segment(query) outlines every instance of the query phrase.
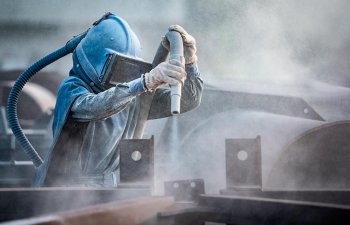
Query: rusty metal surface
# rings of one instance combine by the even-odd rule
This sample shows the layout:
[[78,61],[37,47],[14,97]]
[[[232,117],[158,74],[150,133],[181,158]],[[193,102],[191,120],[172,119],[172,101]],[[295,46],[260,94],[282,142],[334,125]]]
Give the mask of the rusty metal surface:
[[309,190],[305,191],[266,191],[260,189],[248,188],[229,188],[231,189],[220,190],[220,194],[225,196],[229,195],[247,197],[252,197],[269,198],[276,199],[293,200],[315,202],[332,203],[336,204],[345,205],[350,205],[350,190],[334,191]]
[[91,207],[70,211],[48,216],[15,221],[3,224],[12,225],[52,225],[84,225],[88,224],[95,225],[136,225],[145,222],[174,204],[174,199],[171,197],[150,197],[148,198],[144,198],[125,201],[107,203],[105,204],[95,205]]
[[178,207],[174,206],[174,208],[159,214],[159,224],[180,224],[184,225],[191,224],[204,224],[204,221],[228,224],[240,224],[244,225],[259,224],[310,224],[348,224],[350,221],[350,206],[344,205],[312,202],[289,200],[282,200],[267,198],[232,196],[206,195],[202,195],[198,206],[191,204]]
[[233,224],[241,220],[249,222],[245,224],[305,224],[343,224],[347,221],[350,222],[350,206],[331,204],[311,202],[288,200],[280,200],[265,198],[231,196],[222,196],[208,195],[202,198],[201,206],[208,207],[212,207],[216,209],[216,211],[227,215],[230,219],[229,223]]
[[80,208],[103,203],[149,196],[151,195],[151,190],[144,188],[113,188],[106,189],[98,188],[72,188],[74,187],[67,188],[61,187],[63,188],[14,188],[0,189],[0,221],[7,221],[17,219],[27,218],[60,212],[70,210],[75,210]]
[[[4,224],[9,225],[40,224],[74,224],[78,225],[83,224],[120,224],[127,225],[132,224],[153,225],[178,224],[185,225],[189,224],[194,225],[202,225],[206,222],[212,222],[228,224],[240,224],[244,225],[259,224],[267,224],[271,225],[278,224],[350,224],[350,205],[345,203],[339,204],[314,201],[309,201],[278,199],[261,195],[257,197],[217,195],[201,195],[198,202],[175,202],[173,197],[158,197],[140,198],[126,201],[112,202],[104,204],[98,204],[85,208],[79,207],[68,212],[62,212],[45,216],[9,222]],[[21,210],[29,208],[24,206]],[[70,203],[74,202],[73,198]]]

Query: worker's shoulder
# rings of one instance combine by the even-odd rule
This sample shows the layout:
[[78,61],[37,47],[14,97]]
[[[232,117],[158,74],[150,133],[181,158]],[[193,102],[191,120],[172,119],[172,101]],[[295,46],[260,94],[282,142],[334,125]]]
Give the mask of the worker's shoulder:
[[88,86],[83,80],[78,77],[72,76],[67,76],[62,82],[60,86],[58,91],[58,95],[60,95],[62,93],[72,93],[72,92],[76,93],[78,92],[83,93],[90,92],[90,88]]

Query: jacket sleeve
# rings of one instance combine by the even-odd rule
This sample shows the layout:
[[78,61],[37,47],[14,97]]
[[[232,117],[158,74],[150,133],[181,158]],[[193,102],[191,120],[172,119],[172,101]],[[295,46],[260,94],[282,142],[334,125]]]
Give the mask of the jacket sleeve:
[[128,83],[120,84],[116,85],[116,86],[102,92],[96,94],[94,93],[86,93],[78,97],[74,102],[71,109],[72,117],[78,121],[84,122],[85,121],[91,121],[102,120],[107,118],[121,111],[137,96],[145,91],[143,83],[141,77]]
[[[187,78],[184,83],[184,85],[182,89],[182,93],[180,109],[181,113],[189,111],[197,107],[200,103],[202,94],[203,86],[203,82],[200,77],[200,74],[196,63],[192,65],[186,65]],[[148,119],[155,119],[167,117],[172,116],[171,111],[171,104],[170,100],[171,98],[170,94],[170,89],[160,88],[156,90],[156,91],[152,101],[149,114]]]

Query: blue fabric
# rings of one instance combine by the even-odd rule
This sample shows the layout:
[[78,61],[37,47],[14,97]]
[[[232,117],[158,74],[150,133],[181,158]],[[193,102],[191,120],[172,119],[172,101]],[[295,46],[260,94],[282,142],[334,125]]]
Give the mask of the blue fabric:
[[[134,137],[135,131],[140,128],[137,123],[143,124],[148,117],[139,117],[142,109],[142,102],[147,102],[139,96],[145,91],[143,79],[139,78],[127,83],[120,84],[105,91],[101,84],[101,74],[106,61],[107,54],[115,51],[134,58],[139,58],[140,44],[136,36],[126,22],[113,14],[94,27],[92,27],[73,53],[73,67],[68,78],[63,81],[59,89],[54,115],[53,127],[54,141],[52,146],[45,159],[44,164],[37,169],[34,181],[36,186],[61,184],[55,182],[61,182],[65,185],[70,177],[74,179],[81,176],[103,176],[116,170],[119,163],[119,155],[116,147],[121,139],[125,138],[129,139]],[[181,113],[191,110],[199,105],[202,93],[202,82],[199,76],[197,65],[186,65],[187,79],[184,84],[181,102]],[[151,104],[148,119],[161,118],[171,116],[170,109],[170,90],[158,88],[147,104]]]
[[63,127],[69,115],[71,106],[77,97],[86,93],[90,93],[88,92],[89,87],[82,80],[75,76],[70,76],[63,80],[60,86],[58,91],[56,104],[54,112],[54,118],[52,126],[53,134],[53,143],[46,156],[42,165],[41,165],[36,169],[33,180],[33,186],[38,187],[42,186],[47,172],[49,162],[50,163],[55,145]]
[[81,95],[88,93],[89,93],[89,87],[82,80],[75,76],[69,76],[64,80],[59,88],[59,90],[57,96],[57,100],[54,112],[54,118],[52,128],[54,137],[59,133],[67,118],[70,111],[71,106],[75,99]]
[[197,63],[193,63],[195,64],[186,64],[185,66],[185,70],[187,74],[187,78],[199,77],[200,75],[200,74]]
[[[65,133],[68,138],[64,141],[69,142],[73,140],[70,134],[71,130],[63,127],[68,124],[66,120],[74,118],[72,107],[78,100],[84,96],[91,95],[94,91],[81,79],[79,74],[75,74],[75,71],[84,72],[75,67],[71,72],[71,76],[65,79],[62,84],[58,93],[53,126],[54,138],[53,144],[45,160],[44,164],[37,169],[34,181],[34,186],[42,186],[46,177],[53,182],[56,180],[55,174],[49,173],[48,167],[68,172],[63,179],[65,185],[70,185],[67,181],[69,174],[76,173],[90,176],[90,174],[103,176],[106,172],[112,172],[117,168],[119,161],[119,156],[111,151],[116,148],[106,147],[117,144],[121,138],[132,138],[135,131],[136,123],[140,108],[139,102],[140,98],[131,94],[131,90],[136,86],[135,90],[141,90],[142,80],[137,79],[127,85],[117,86],[113,95],[107,97],[112,89],[99,93],[105,95],[106,99],[113,98],[113,102],[124,101],[123,99],[133,99],[125,102],[125,108],[117,109],[115,113],[109,118],[97,121],[93,118],[85,122],[74,122],[88,125],[87,132],[82,132],[81,140],[81,144],[79,148],[73,148],[65,146],[55,148],[56,143],[62,143],[60,138],[61,134]],[[188,77],[184,84],[181,102],[181,113],[191,110],[199,105],[202,93],[202,82],[199,77],[199,73],[191,73],[198,70],[197,65],[187,66]],[[156,91],[152,101],[148,119],[153,119],[171,116],[170,109],[170,90],[158,88]],[[58,161],[52,165],[52,156],[66,149],[70,152],[79,151],[80,148],[85,150],[79,153],[79,162],[76,157],[68,157]],[[96,102],[85,106],[86,110],[90,110],[94,108],[105,108],[107,101],[93,101]],[[102,139],[95,141],[93,134],[97,133],[111,142],[101,144]],[[47,185],[62,185],[62,183],[44,183]],[[85,152],[92,152],[86,156]],[[107,131],[107,135],[103,134]],[[50,175],[46,176],[47,172]],[[100,115],[93,115],[96,117]]]
[[116,52],[123,54],[132,58],[140,58],[141,48],[140,42],[126,21],[115,15],[111,15],[106,19],[102,21],[97,25],[91,28],[84,39],[80,42],[75,51],[76,54],[81,66],[89,78],[98,88],[103,89],[101,82],[103,78],[102,73],[108,54]]
[[130,89],[130,93],[135,96],[139,95],[146,91],[145,89],[144,82],[142,78],[137,78],[139,79],[136,79],[127,83],[127,85],[128,85]]

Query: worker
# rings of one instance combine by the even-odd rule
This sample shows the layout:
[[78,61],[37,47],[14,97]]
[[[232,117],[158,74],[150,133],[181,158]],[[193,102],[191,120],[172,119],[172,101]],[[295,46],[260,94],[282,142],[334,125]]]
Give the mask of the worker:
[[[194,109],[200,104],[202,92],[202,82],[197,64],[196,47],[196,40],[179,25],[173,25],[168,28],[180,33],[183,40],[185,66],[176,60],[165,61],[139,77],[127,82],[121,83],[108,87],[102,84],[103,77],[109,60],[107,56],[114,52],[137,60],[141,59],[141,48],[139,40],[126,21],[115,15],[108,13],[93,25],[73,53],[73,66],[67,78],[62,82],[58,92],[53,121],[53,144],[46,156],[43,164],[37,168],[33,182],[34,186],[74,186],[113,187],[117,186],[118,180],[117,174],[119,163],[118,143],[122,139],[132,139],[139,131],[139,123],[143,123],[147,120],[171,116],[170,105],[170,88],[164,88],[164,85],[176,85],[183,82],[181,105],[181,113]],[[146,103],[150,109],[146,111],[141,109],[145,103],[141,96],[152,93],[151,101]],[[162,43],[165,48],[169,48],[169,42],[164,37]]]

